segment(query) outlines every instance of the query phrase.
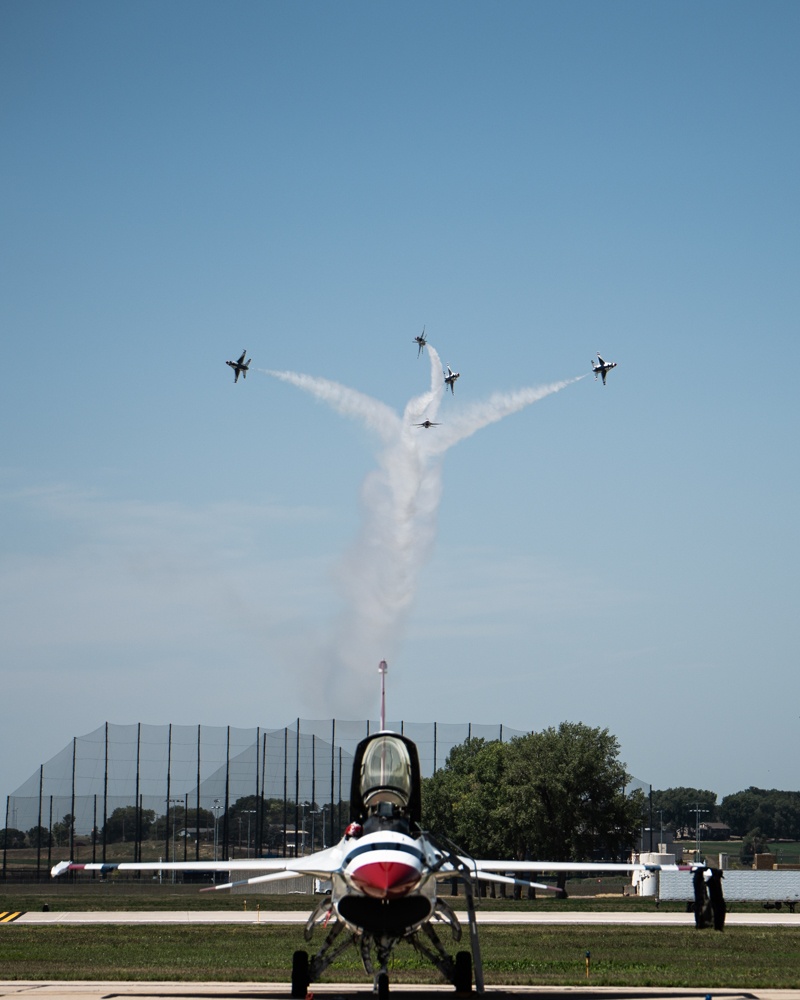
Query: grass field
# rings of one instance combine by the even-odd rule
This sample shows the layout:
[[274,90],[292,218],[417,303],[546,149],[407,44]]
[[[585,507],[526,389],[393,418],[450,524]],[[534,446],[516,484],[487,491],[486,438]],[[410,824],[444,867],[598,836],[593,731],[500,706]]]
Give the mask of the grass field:
[[[590,951],[590,984],[610,986],[659,986],[711,988],[798,988],[800,984],[800,928],[729,928],[723,934],[686,928],[594,927],[483,927],[480,934],[486,982],[490,985],[587,985],[585,952]],[[13,924],[0,926],[0,980],[70,980],[289,981],[292,952],[303,944],[300,928],[265,925],[229,926],[159,925],[39,926]],[[437,982],[439,975],[408,946],[399,946],[390,971],[394,982]],[[324,975],[327,982],[360,981],[364,974],[354,950],[349,951]]]
[[[209,893],[190,885],[155,884],[151,881],[118,881],[112,878],[104,881],[85,880],[31,884],[0,884],[0,911],[42,911],[46,905],[50,910],[72,911],[145,910],[240,910],[244,909],[311,910],[320,897],[299,893],[285,895],[233,894],[226,891]],[[597,895],[574,894],[564,900],[541,894],[536,900],[519,899],[484,898],[476,901],[478,908],[484,910],[593,910],[612,911],[651,910],[656,906],[653,898],[630,897],[622,895],[622,885],[598,884],[592,879],[592,889],[606,889],[608,893]],[[444,892],[444,897],[456,909],[465,909],[464,895],[453,897]],[[680,903],[663,903],[659,908],[666,912],[685,911],[685,905]],[[736,906],[738,912],[744,912],[746,907]]]

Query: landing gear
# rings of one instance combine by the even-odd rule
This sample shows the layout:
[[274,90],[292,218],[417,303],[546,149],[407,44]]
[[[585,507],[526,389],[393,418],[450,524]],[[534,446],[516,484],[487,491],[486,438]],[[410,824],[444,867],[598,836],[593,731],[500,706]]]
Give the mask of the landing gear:
[[298,950],[293,953],[292,965],[291,988],[291,997],[295,1000],[304,1000],[307,994],[310,981],[309,960],[308,953],[304,950]]
[[375,987],[375,992],[379,1000],[388,1000],[389,994],[389,980],[387,972],[381,972],[377,977]]

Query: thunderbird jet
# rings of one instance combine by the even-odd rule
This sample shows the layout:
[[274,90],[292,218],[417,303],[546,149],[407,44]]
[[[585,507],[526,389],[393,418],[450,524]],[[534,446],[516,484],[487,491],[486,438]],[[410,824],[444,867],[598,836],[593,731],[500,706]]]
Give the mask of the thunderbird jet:
[[414,338],[414,342],[418,345],[418,359],[422,351],[427,344],[427,341],[425,337],[425,328],[423,328],[422,334]]
[[597,353],[598,362],[596,363],[592,360],[592,368],[596,381],[599,374],[602,376],[602,380],[604,385],[606,384],[606,377],[609,371],[618,366],[616,362],[607,362]]
[[[380,1000],[388,997],[390,960],[395,947],[404,941],[435,966],[459,993],[471,993],[473,980],[479,994],[484,987],[472,886],[480,880],[552,890],[553,886],[528,881],[520,876],[531,872],[644,872],[679,869],[677,865],[477,860],[461,855],[445,837],[437,838],[421,828],[421,770],[416,745],[406,736],[385,730],[385,710],[382,705],[380,731],[364,738],[355,750],[351,782],[349,823],[339,844],[304,857],[182,862],[57,863],[50,872],[54,877],[72,871],[226,872],[232,880],[238,871],[250,877],[201,890],[213,891],[310,875],[331,882],[331,892],[320,901],[307,920],[304,937],[309,942],[317,929],[325,940],[311,958],[306,950],[297,950],[293,955],[291,995],[299,1000],[306,997],[311,982],[317,982],[331,963],[350,946],[355,948]],[[462,926],[454,910],[438,892],[440,884],[459,880],[465,888],[470,949],[451,955],[439,936],[437,924],[448,926],[456,943],[462,938]]]
[[438,426],[441,424],[428,420],[422,421],[424,422],[414,424],[414,426],[421,427],[428,429],[434,426]]
[[234,369],[235,377],[235,382],[236,384],[241,373],[243,378],[246,378],[246,374],[249,369],[249,365],[252,359],[248,359],[245,363],[246,349],[241,355],[237,361],[226,361],[227,365]]
[[448,365],[447,371],[444,375],[444,379],[445,385],[447,385],[451,388],[451,392],[454,396],[454,385],[456,380],[460,377],[460,373],[451,371],[453,370]]

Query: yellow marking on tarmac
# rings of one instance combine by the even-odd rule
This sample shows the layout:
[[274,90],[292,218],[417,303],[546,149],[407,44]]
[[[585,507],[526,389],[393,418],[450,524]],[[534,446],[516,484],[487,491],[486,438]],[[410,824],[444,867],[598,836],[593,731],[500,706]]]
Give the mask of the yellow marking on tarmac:
[[22,915],[23,911],[5,911],[0,913],[0,923],[8,923],[12,922]]

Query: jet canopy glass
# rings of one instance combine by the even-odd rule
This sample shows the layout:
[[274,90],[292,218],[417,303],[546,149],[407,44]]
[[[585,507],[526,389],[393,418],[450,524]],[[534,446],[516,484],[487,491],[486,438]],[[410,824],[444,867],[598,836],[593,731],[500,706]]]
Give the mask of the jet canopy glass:
[[412,790],[412,773],[410,756],[405,743],[394,735],[386,735],[373,739],[366,749],[361,765],[360,789],[363,802],[370,810],[385,802],[403,808],[408,806]]

